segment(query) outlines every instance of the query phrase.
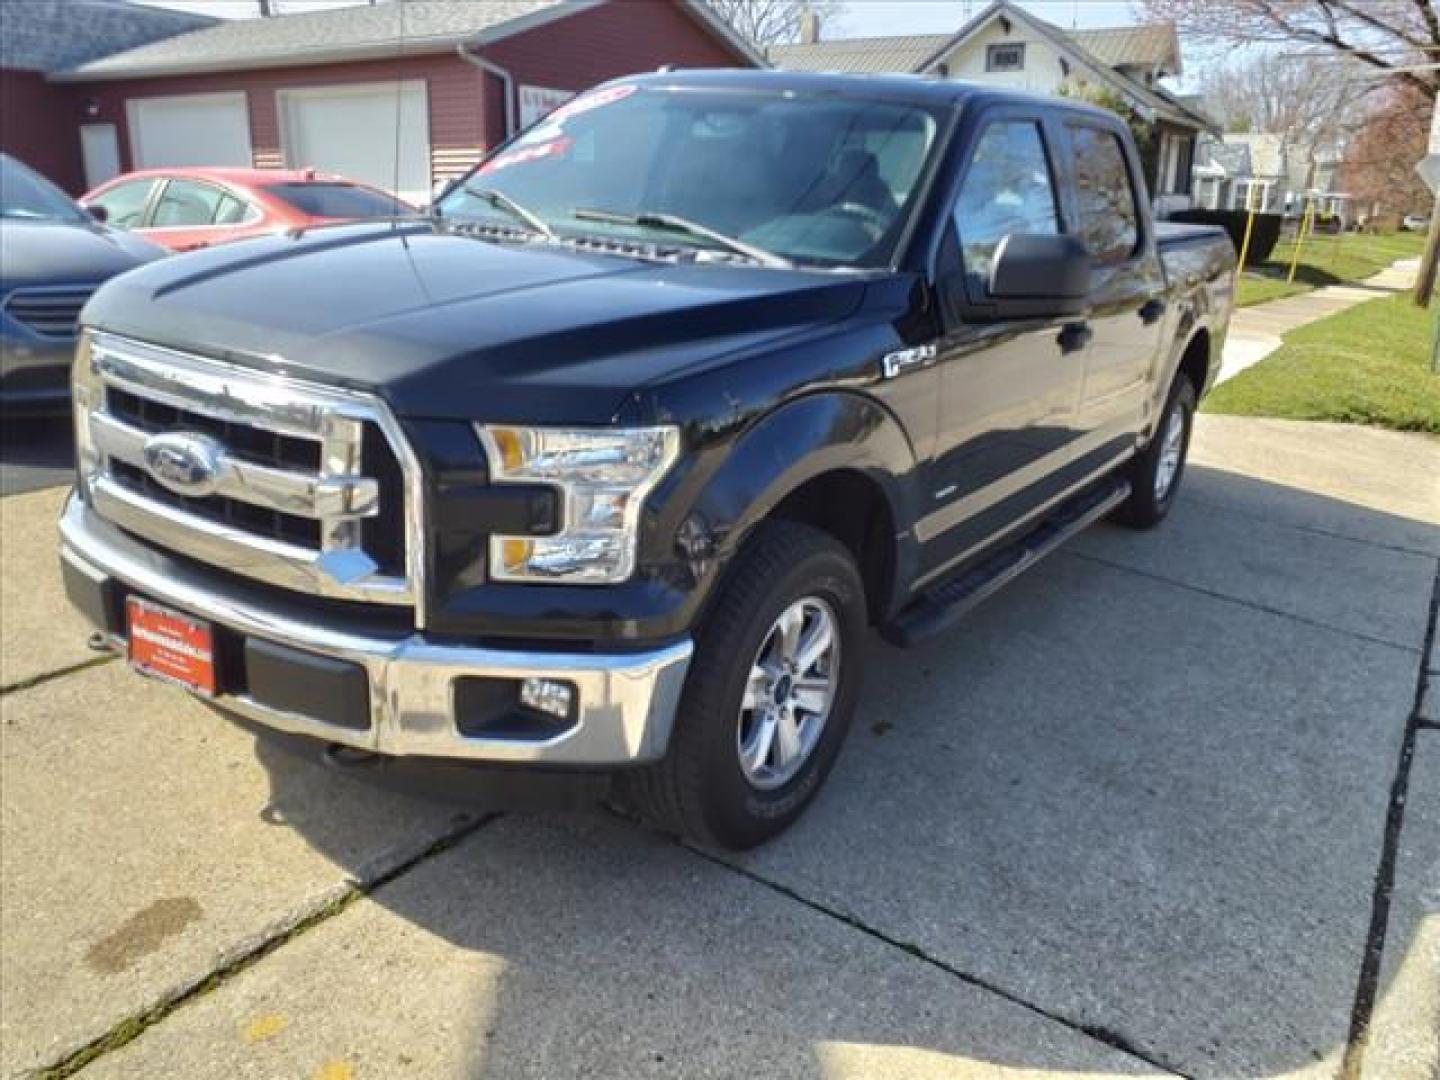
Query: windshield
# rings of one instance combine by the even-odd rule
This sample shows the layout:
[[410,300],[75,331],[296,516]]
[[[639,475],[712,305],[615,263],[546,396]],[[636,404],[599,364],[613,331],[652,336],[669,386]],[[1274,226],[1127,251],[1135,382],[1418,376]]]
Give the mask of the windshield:
[[377,191],[349,184],[308,182],[266,185],[265,190],[306,215],[319,218],[355,218],[401,216],[414,213],[413,209],[398,199]]
[[0,155],[0,216],[7,218],[74,221],[87,219],[87,215],[61,191],[39,175],[8,155]]
[[557,110],[490,159],[439,201],[441,216],[476,218],[513,228],[526,226],[495,194],[508,197],[560,235],[588,234],[735,252],[736,246],[656,223],[656,214],[684,220],[802,264],[874,266],[887,262],[901,232],[936,135],[937,119],[926,109],[910,104],[794,93],[621,85],[590,92]]

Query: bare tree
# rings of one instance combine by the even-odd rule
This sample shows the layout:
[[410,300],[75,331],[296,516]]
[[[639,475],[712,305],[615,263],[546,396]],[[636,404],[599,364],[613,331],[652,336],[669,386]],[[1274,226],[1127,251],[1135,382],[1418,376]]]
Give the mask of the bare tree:
[[1377,91],[1377,81],[1359,76],[1355,63],[1339,64],[1302,57],[1274,57],[1252,54],[1242,54],[1202,69],[1197,80],[1208,110],[1230,131],[1269,131],[1296,142],[1324,142],[1338,134],[1347,120],[1354,121],[1355,106]]
[[1427,103],[1435,100],[1440,89],[1440,71],[1422,66],[1440,60],[1440,14],[1433,0],[1136,0],[1146,17],[1175,22],[1184,36],[1230,45],[1290,46],[1324,56],[1354,61],[1421,93]]
[[1332,61],[1310,57],[1277,57],[1248,53],[1210,66],[1202,72],[1198,81],[1208,109],[1230,132],[1266,132],[1278,138],[1287,173],[1309,188],[1323,162],[1338,160],[1351,138],[1366,125],[1375,108],[1385,96],[1386,82],[1373,79],[1364,65],[1352,60]]
[[809,0],[808,4],[795,0],[706,0],[711,9],[737,32],[759,48],[796,41],[800,36],[803,16],[808,9],[822,24],[839,16],[843,11],[845,6],[842,0]]

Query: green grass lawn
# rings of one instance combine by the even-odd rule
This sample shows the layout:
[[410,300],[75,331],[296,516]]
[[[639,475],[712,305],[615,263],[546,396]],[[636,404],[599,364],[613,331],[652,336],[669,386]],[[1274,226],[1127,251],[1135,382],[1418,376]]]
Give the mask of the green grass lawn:
[[1303,245],[1293,284],[1286,281],[1295,246],[1292,238],[1282,238],[1266,262],[1248,269],[1239,283],[1238,305],[1246,306],[1304,292],[1320,286],[1362,280],[1384,269],[1396,260],[1420,255],[1424,242],[1424,234],[1415,231],[1376,235],[1349,233],[1309,236]]
[[1430,372],[1431,319],[1440,314],[1440,308],[1419,309],[1406,293],[1357,305],[1286,334],[1282,348],[1215,389],[1205,400],[1203,412],[1370,424],[1398,430],[1440,433],[1440,375]]

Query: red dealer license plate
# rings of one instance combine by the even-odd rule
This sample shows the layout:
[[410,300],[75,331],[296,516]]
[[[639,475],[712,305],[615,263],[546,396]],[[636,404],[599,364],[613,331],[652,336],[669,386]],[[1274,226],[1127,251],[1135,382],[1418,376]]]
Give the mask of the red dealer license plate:
[[207,695],[214,695],[217,688],[212,630],[208,624],[136,597],[127,600],[128,650],[130,663],[143,672],[176,682]]

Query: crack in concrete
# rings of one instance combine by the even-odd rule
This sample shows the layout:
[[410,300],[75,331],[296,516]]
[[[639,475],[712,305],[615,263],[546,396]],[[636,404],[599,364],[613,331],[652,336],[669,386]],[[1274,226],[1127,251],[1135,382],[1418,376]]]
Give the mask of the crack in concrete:
[[107,1032],[33,1074],[39,1080],[59,1080],[71,1076],[101,1057],[122,1048],[187,1004],[219,988],[289,942],[338,915],[352,905],[471,836],[499,818],[501,814],[493,813],[465,822],[450,830],[420,851],[370,880],[342,885],[338,894],[331,893],[272,932],[252,947],[185,986],[178,987],[162,999],[117,1023]]
[[1419,714],[1430,682],[1426,659],[1435,642],[1440,611],[1440,568],[1437,568],[1431,594],[1426,635],[1417,674],[1412,709],[1408,715],[1390,795],[1380,857],[1375,876],[1370,927],[1355,992],[1349,1035],[1340,1073],[1340,1080],[1359,1080],[1370,1035],[1370,1023],[1378,993],[1401,830],[1418,732],[1423,725]]
[[1079,1021],[1034,1003],[984,978],[965,971],[929,953],[917,944],[897,938],[864,922],[857,916],[808,897],[796,890],[685,841],[677,840],[679,846],[708,861],[799,904],[816,913],[838,922],[888,946],[904,952],[916,959],[974,988],[996,996],[1014,1005],[1169,1074],[1188,1079],[1189,1075],[1152,1052],[1142,1048],[1114,1029],[1103,1025]]
[[1422,653],[1423,647],[1411,646],[1312,619],[1255,601],[1249,600],[1205,587],[1181,581],[1153,572],[1133,567],[1099,556],[1072,550],[1061,554],[1209,597],[1216,600],[1248,608],[1252,610],[1276,616],[1311,627],[1413,655]]
[[75,674],[118,659],[116,655],[102,655],[92,657],[68,666],[37,674],[0,687],[0,696],[22,691],[36,687],[71,674]]

